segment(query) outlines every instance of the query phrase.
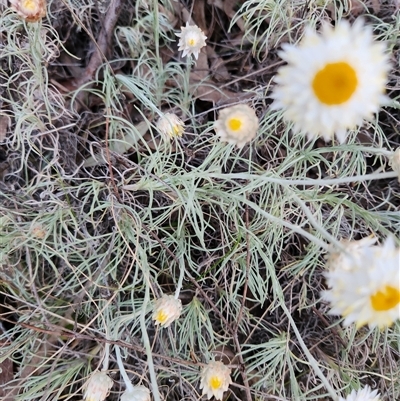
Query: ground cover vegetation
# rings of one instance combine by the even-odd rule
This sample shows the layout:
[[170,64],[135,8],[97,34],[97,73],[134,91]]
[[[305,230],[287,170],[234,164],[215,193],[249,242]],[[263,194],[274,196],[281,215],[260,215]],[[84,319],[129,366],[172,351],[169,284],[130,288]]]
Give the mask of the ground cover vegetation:
[[[225,400],[306,401],[310,400],[392,401],[400,399],[399,243],[400,231],[400,153],[400,103],[400,3],[396,1],[321,0],[173,1],[94,0],[0,1],[0,398],[5,401],[72,400],[196,400],[214,397]],[[292,88],[287,74],[302,83],[305,78],[294,69],[313,64],[313,59],[299,60],[296,50],[319,43],[314,32],[324,32],[335,47],[335,32],[347,32],[355,25],[354,53],[370,61],[368,66],[356,62],[356,76],[379,70],[378,82],[373,74],[368,86],[384,85],[386,96],[369,91],[349,109],[326,115],[326,103],[335,101],[328,92],[306,98],[303,117],[299,102],[290,109]],[[310,124],[306,114],[310,100],[320,108],[314,113],[315,125]],[[342,61],[321,70],[328,75],[334,67],[351,76]],[[327,133],[326,120],[341,128]],[[355,87],[362,82],[354,78],[351,84]],[[363,116],[368,106],[372,116]],[[347,129],[347,120],[357,125]]]

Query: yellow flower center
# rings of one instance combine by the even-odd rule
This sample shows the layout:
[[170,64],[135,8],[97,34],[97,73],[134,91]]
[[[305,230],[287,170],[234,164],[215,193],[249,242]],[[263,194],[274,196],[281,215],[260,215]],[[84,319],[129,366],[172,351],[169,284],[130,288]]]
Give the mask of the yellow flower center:
[[37,7],[37,1],[33,0],[23,0],[21,3],[21,8],[25,9],[25,10],[33,12],[34,11],[36,11]]
[[232,118],[228,120],[228,125],[229,129],[233,131],[237,131],[241,129],[242,124],[241,120],[236,118]]
[[189,46],[195,46],[196,42],[197,41],[193,38],[189,38],[188,43]]
[[209,381],[209,385],[211,388],[211,389],[215,390],[220,388],[222,384],[222,382],[221,378],[217,376],[213,376]]
[[172,128],[172,136],[182,136],[183,132],[183,127],[182,127],[179,125],[174,125]]
[[383,311],[387,311],[391,309],[400,303],[400,291],[395,288],[390,286],[386,286],[386,287],[376,293],[370,297],[371,303],[374,310],[379,312]]
[[350,99],[357,87],[358,81],[355,70],[346,62],[339,62],[335,63],[327,64],[324,68],[317,72],[313,80],[312,85],[315,94],[321,102],[327,105],[338,105],[343,103]]
[[156,315],[156,316],[155,320],[160,323],[162,324],[167,320],[168,316],[163,310],[160,310]]

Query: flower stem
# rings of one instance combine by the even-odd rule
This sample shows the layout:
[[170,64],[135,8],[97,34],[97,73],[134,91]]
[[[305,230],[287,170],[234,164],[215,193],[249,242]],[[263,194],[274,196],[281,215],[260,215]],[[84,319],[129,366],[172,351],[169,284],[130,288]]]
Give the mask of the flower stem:
[[[174,297],[176,299],[180,298],[179,297],[180,291],[182,287],[184,276],[185,270],[184,266],[180,266],[180,272],[178,281]],[[181,265],[182,264],[184,264],[184,262],[183,258],[180,258]]]
[[108,370],[109,361],[110,351],[110,344],[107,342],[105,345],[104,353],[104,357],[103,362],[102,371],[104,371],[104,372]]
[[283,299],[280,305],[284,311],[288,318],[293,330],[302,349],[306,356],[309,363],[328,391],[330,395],[334,401],[338,401],[339,399],[334,389],[329,382],[321,370],[317,362],[308,349],[303,340],[300,333],[297,328],[296,324],[293,319],[291,314],[287,308]]
[[[142,309],[142,312],[140,316],[140,324],[142,335],[143,344],[146,351],[147,361],[151,383],[153,397],[155,401],[161,401],[158,389],[157,379],[155,373],[151,347],[149,338],[147,333],[147,329],[145,319],[146,312],[147,312],[146,307],[150,300],[149,292],[149,288],[150,284],[145,286],[145,292]],[[146,280],[149,283],[148,271],[143,268],[142,270]]]
[[117,359],[117,363],[122,377],[126,386],[127,391],[129,392],[133,392],[134,388],[128,376],[124,367],[120,352],[120,349],[118,345],[115,345],[115,352]]

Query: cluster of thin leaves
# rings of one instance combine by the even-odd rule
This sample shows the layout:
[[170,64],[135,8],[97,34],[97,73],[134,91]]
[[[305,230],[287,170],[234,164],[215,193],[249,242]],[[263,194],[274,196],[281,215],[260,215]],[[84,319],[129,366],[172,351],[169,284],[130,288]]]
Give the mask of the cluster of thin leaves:
[[[381,238],[400,233],[400,187],[396,179],[362,180],[363,175],[389,168],[380,150],[399,147],[398,110],[386,108],[375,121],[350,134],[348,144],[337,146],[292,135],[279,114],[268,111],[270,83],[278,64],[277,50],[282,42],[298,40],[308,20],[317,25],[322,19],[351,18],[351,2],[264,1],[236,4],[229,1],[208,5],[204,0],[191,3],[52,0],[48,5],[48,18],[36,24],[27,24],[3,4],[1,8],[0,129],[0,362],[2,369],[2,397],[6,400],[81,400],[82,385],[89,374],[101,365],[106,344],[120,346],[129,378],[152,389],[154,398],[199,400],[199,367],[215,356],[232,367],[233,384],[225,395],[227,399],[288,400],[321,400],[330,397],[302,347],[303,343],[333,387],[342,395],[366,383],[379,390],[384,401],[400,398],[400,323],[385,331],[341,327],[338,318],[327,315],[329,305],[320,302],[320,292],[324,287],[324,262],[321,245],[342,238],[358,239],[372,233]],[[244,90],[261,118],[257,139],[241,150],[219,142],[211,129],[218,108]],[[209,53],[195,65],[178,57],[174,31],[191,17],[207,33]],[[387,2],[379,9],[363,9],[380,40],[386,40],[398,60],[400,13],[395,11],[395,2]],[[152,301],[164,293],[174,293],[182,278],[180,297],[184,306],[181,318],[167,329],[156,329],[151,319]],[[175,112],[184,118],[187,129],[183,137],[171,142],[163,140],[153,126],[162,112]],[[117,400],[124,387],[112,352],[108,372],[116,383],[108,399]],[[389,82],[390,99],[398,101],[399,72],[397,63]],[[150,385],[151,374],[157,378],[158,390]],[[205,15],[214,16],[205,27]],[[330,177],[329,186],[321,181]]]

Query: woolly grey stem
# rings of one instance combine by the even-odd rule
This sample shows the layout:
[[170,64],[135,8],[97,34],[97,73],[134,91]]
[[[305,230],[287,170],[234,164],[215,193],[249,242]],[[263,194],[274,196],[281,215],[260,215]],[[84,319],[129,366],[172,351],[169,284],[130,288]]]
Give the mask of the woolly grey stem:
[[[185,270],[184,266],[180,266],[180,273],[178,281],[177,286],[175,293],[175,299],[177,299],[179,298],[179,294],[182,287],[184,276]],[[181,264],[185,263],[184,262],[183,258],[180,258],[180,259]]]
[[281,300],[281,305],[280,305],[286,314],[299,343],[308,360],[309,363],[324,385],[327,390],[334,401],[338,401],[339,398],[335,391],[323,373],[318,365],[317,361],[315,359],[311,354],[304,342],[291,315],[284,302],[284,300]]
[[128,376],[124,367],[122,359],[120,354],[120,350],[118,345],[115,345],[115,352],[117,359],[117,363],[122,377],[126,386],[126,388],[128,392],[132,392],[134,389],[134,388]]
[[[147,361],[151,382],[152,392],[153,398],[154,396],[154,401],[161,401],[160,398],[157,381],[155,373],[153,360],[152,356],[152,352],[145,322],[146,308],[147,303],[150,301],[149,294],[149,285],[146,285],[144,300],[142,308],[142,312],[140,316],[140,324],[141,328],[144,347],[146,351]],[[148,282],[148,276],[147,272],[143,268],[143,272],[145,276]]]
[[103,362],[102,371],[107,371],[108,369],[109,361],[110,351],[110,347],[109,343],[106,343],[105,346],[104,353],[104,357]]

